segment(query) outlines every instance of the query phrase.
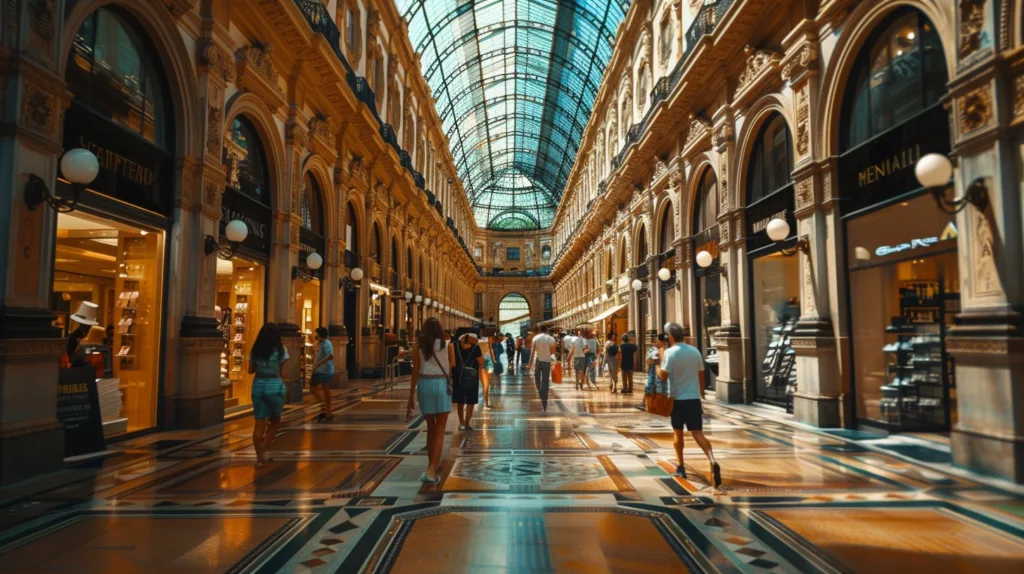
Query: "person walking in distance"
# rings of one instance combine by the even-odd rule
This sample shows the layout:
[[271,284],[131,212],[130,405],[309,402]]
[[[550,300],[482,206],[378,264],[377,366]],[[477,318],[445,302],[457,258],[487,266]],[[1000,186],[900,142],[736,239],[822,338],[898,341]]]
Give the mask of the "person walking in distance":
[[[660,362],[662,353],[666,349],[667,339],[665,333],[659,333],[656,338],[655,345],[648,348],[646,359],[647,377],[644,394],[648,395],[655,392],[657,379],[656,370],[657,366]],[[646,405],[642,402],[635,407],[642,411],[646,410]]]
[[521,363],[523,366],[523,374],[528,374],[528,370],[527,368],[530,362],[530,350],[534,336],[533,331],[528,331],[526,337],[524,338],[523,345],[521,352]]
[[616,388],[618,381],[619,355],[619,347],[617,343],[617,335],[614,333],[610,333],[604,347],[605,361],[608,368],[609,374],[611,381],[611,393],[617,393]]
[[266,452],[280,425],[286,391],[282,376],[283,366],[290,358],[283,345],[279,325],[268,322],[262,326],[252,347],[249,359],[248,374],[254,374],[251,393],[255,422],[253,430],[253,441],[257,459],[256,467],[262,467],[270,458],[266,456]]
[[508,366],[508,371],[510,375],[514,375],[516,370],[515,351],[515,344],[513,339],[511,333],[506,333],[505,343]]
[[[476,329],[464,328],[459,328],[456,332],[455,366],[452,372],[454,378],[452,398],[452,402],[456,404],[460,430],[472,431],[471,422],[475,406],[479,401],[480,380],[485,372],[485,361],[481,347],[478,343],[478,334]],[[472,375],[472,369],[476,369],[476,375],[472,377],[465,374],[467,365]],[[475,384],[465,384],[475,378]]]
[[625,335],[622,338],[622,344],[620,347],[620,365],[622,376],[622,394],[633,394],[633,377],[636,365],[635,364],[636,355],[638,351],[638,347],[633,341],[632,337]]
[[315,330],[316,352],[315,361],[313,366],[309,384],[311,394],[321,402],[321,412],[316,419],[316,422],[329,422],[333,421],[332,404],[332,399],[330,391],[330,384],[334,374],[334,364],[333,347],[328,335],[328,330],[324,327],[319,327]]
[[567,363],[571,364],[575,373],[576,387],[577,390],[583,390],[583,386],[586,380],[587,372],[586,374],[585,339],[581,336],[574,335],[568,348],[568,356]]
[[531,363],[529,368],[534,370],[535,383],[539,391],[542,403],[542,410],[546,412],[550,379],[551,365],[556,352],[556,342],[548,333],[548,326],[541,326],[541,334],[534,337],[530,351]]
[[427,439],[428,465],[426,470],[420,477],[421,482],[429,484],[437,484],[441,481],[437,473],[440,464],[447,420],[451,410],[452,398],[451,365],[455,364],[455,345],[446,343],[443,329],[438,319],[430,317],[423,323],[423,334],[417,344],[417,349],[413,356],[413,365],[407,413],[407,418],[411,419],[416,400],[419,400],[420,410],[427,422]]
[[704,361],[700,351],[684,342],[684,330],[678,323],[665,323],[664,330],[669,347],[663,352],[662,364],[656,368],[657,379],[668,382],[668,391],[674,402],[671,418],[674,435],[674,447],[677,457],[678,464],[675,475],[687,479],[683,456],[684,444],[684,428],[689,431],[709,460],[715,489],[721,486],[721,469],[714,456],[711,444],[703,432],[703,414],[701,401],[704,396],[705,387],[704,374]]

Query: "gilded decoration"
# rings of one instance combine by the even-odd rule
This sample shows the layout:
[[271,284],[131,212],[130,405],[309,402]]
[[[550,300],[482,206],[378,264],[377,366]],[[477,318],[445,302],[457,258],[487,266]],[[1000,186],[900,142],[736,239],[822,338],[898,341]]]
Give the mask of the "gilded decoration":
[[812,40],[806,40],[800,47],[798,51],[787,57],[782,66],[781,76],[784,81],[793,81],[811,68],[818,58],[818,50],[816,45],[810,42]]
[[740,74],[737,81],[737,88],[736,93],[741,94],[751,89],[764,74],[769,70],[778,70],[782,55],[777,52],[769,50],[756,50],[751,46],[747,45],[744,50],[748,55],[744,69]]
[[203,183],[203,194],[202,201],[204,206],[216,207],[219,193],[224,184],[220,181],[206,179]]
[[214,156],[219,156],[221,148],[220,143],[221,121],[222,110],[218,106],[210,106],[208,109],[207,126],[207,138],[206,145],[207,153]]
[[809,108],[808,95],[809,87],[806,82],[801,88],[795,91],[796,109],[796,149],[799,156],[802,157],[807,155],[809,151],[809,135],[810,131],[809,118]]
[[965,134],[983,127],[989,123],[992,117],[992,106],[990,90],[988,85],[984,85],[958,98],[957,103],[960,132]]
[[981,40],[984,27],[984,13],[986,0],[960,0],[960,36],[959,55],[962,60],[977,51],[981,46]]
[[1013,104],[1013,108],[1014,116],[1018,118],[1024,116],[1024,73],[1023,73],[1015,78],[1015,88]]

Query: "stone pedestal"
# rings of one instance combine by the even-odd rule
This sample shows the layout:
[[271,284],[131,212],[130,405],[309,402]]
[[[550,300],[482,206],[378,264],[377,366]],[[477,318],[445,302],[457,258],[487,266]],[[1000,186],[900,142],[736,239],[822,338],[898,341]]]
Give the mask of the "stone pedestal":
[[742,339],[738,325],[728,325],[711,330],[715,347],[718,351],[719,363],[719,373],[714,385],[717,400],[726,403],[741,404],[746,402],[744,367],[742,347]]
[[796,356],[796,365],[798,381],[797,390],[793,396],[793,413],[796,420],[816,427],[835,428],[841,426],[841,406],[839,390],[838,356],[830,322],[823,318],[798,321],[794,334],[791,338],[791,344]]
[[343,388],[348,381],[347,362],[347,346],[349,341],[349,337],[346,328],[340,325],[331,325],[328,327],[329,335],[333,348],[334,361],[334,369],[335,373],[331,383],[331,388],[337,389]]
[[304,341],[299,329],[298,325],[290,323],[279,323],[282,336],[282,342],[290,358],[284,365],[282,376],[286,389],[286,402],[291,403],[302,403],[303,399],[304,376],[300,368],[300,358],[304,350]]
[[218,328],[219,323],[214,318],[186,316],[182,322],[179,340],[180,361],[173,371],[178,374],[178,380],[173,393],[170,420],[174,428],[196,429],[222,423],[224,416],[224,392],[220,385],[220,358],[224,345],[223,333]]

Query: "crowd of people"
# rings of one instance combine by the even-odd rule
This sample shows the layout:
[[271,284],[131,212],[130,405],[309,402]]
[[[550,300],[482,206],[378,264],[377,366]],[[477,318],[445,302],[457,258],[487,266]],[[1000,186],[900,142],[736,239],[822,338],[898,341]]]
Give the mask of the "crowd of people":
[[[634,395],[634,375],[639,369],[645,373],[644,401],[635,407],[671,418],[677,462],[676,475],[686,479],[683,451],[686,430],[710,460],[712,480],[717,488],[721,483],[721,470],[703,430],[704,359],[698,350],[684,342],[684,330],[676,323],[667,323],[643,356],[634,336],[610,333],[600,346],[593,330],[586,327],[553,335],[547,326],[540,326],[539,333],[527,332],[518,336],[476,328],[459,328],[453,337],[436,318],[427,318],[415,342],[412,357],[412,372],[406,415],[411,420],[417,408],[426,421],[427,467],[419,479],[426,484],[438,484],[447,420],[454,403],[460,432],[472,432],[473,415],[483,393],[483,408],[491,408],[490,390],[506,374],[532,375],[543,412],[547,412],[551,382],[559,382],[563,371],[574,381],[576,391],[598,391],[598,377],[608,374],[611,394]],[[282,373],[290,357],[283,344],[279,326],[271,322],[262,326],[250,352],[248,371],[253,374],[252,397],[254,419],[253,440],[258,468],[270,460],[268,448],[279,428],[286,396]],[[329,384],[334,374],[334,354],[326,329],[316,329],[316,353],[308,386],[322,409],[315,421],[330,422],[333,418]]]

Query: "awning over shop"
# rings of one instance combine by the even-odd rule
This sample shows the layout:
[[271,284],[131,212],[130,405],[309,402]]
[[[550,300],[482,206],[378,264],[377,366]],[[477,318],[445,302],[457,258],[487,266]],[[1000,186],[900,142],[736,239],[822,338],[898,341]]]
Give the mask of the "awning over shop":
[[611,316],[623,308],[627,307],[628,303],[624,303],[613,307],[605,311],[587,322],[591,323],[598,323]]

